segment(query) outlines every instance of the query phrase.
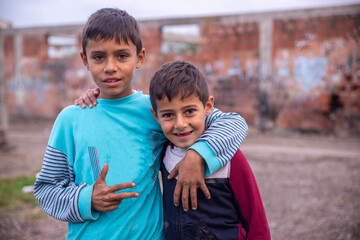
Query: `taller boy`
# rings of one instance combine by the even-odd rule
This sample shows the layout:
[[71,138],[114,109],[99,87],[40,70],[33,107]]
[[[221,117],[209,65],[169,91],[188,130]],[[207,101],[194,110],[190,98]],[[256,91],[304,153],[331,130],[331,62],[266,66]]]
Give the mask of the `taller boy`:
[[[142,45],[136,20],[125,12],[117,9],[101,9],[90,16],[83,31],[81,58],[101,91],[97,106],[92,109],[73,106],[65,108],[59,115],[54,124],[46,152],[41,172],[35,184],[35,195],[43,209],[50,215],[58,219],[69,222],[67,239],[163,239],[163,221],[162,202],[158,176],[162,146],[165,139],[160,127],[153,117],[150,110],[151,104],[148,96],[133,91],[132,84],[135,69],[140,68],[145,58],[145,50]],[[206,132],[205,140],[196,142],[181,162],[178,179],[185,179],[187,174],[201,178],[202,155],[206,162],[206,170],[210,174],[222,166],[230,159],[246,136],[247,128],[245,121],[236,114],[213,113],[210,117],[212,124]],[[183,194],[193,188],[186,186]],[[232,131],[225,131],[229,127]],[[229,144],[234,147],[228,149]],[[210,194],[204,190],[206,195]]]

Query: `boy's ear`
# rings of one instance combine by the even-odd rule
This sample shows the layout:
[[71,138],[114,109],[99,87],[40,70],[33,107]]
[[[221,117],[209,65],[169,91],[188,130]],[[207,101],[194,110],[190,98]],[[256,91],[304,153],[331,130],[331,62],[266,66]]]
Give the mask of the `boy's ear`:
[[210,115],[213,109],[214,105],[214,97],[211,95],[210,95],[207,102],[206,101],[205,110],[205,115],[208,116]]
[[139,69],[141,67],[145,60],[146,52],[145,48],[142,48],[141,52],[139,53],[137,59],[136,68]]
[[157,122],[158,121],[159,123],[159,120],[156,113],[152,107],[150,109],[153,115]]
[[83,50],[81,50],[80,53],[81,58],[84,65],[88,70],[90,70],[89,67],[88,60],[86,56],[83,52]]

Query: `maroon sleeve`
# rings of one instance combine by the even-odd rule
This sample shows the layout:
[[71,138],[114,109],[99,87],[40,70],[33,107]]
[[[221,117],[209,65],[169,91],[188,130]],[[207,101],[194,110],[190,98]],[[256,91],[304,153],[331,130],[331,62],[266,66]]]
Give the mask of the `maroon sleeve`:
[[[231,161],[230,177],[229,181],[237,201],[239,204],[242,213],[245,219],[248,224],[248,234],[246,239],[250,240],[257,239],[271,240],[270,232],[267,220],[265,211],[259,190],[256,181],[255,177],[246,158],[239,149],[235,154]],[[245,231],[242,229],[239,230],[241,231]],[[240,236],[239,239],[243,239]]]

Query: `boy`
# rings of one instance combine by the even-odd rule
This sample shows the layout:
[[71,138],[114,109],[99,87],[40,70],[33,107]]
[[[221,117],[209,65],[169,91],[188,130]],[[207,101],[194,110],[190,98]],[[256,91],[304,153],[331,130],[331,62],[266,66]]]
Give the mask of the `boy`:
[[[136,20],[125,12],[117,9],[105,8],[92,14],[85,25],[82,36],[82,50],[80,54],[84,64],[101,90],[97,106],[92,109],[83,109],[73,106],[65,108],[58,116],[53,127],[39,177],[36,181],[34,194],[43,209],[50,215],[60,220],[69,222],[67,239],[163,239],[163,212],[161,194],[158,177],[162,147],[165,139],[160,127],[151,114],[149,97],[132,90],[132,83],[135,70],[143,64],[145,57],[145,50],[142,45]],[[202,156],[205,156],[206,168],[212,173],[222,165],[219,160],[226,162],[228,156],[232,156],[246,135],[247,125],[239,115],[222,115],[212,115],[211,126],[207,131],[209,135],[206,140],[196,142],[179,165],[179,178],[186,179],[188,174],[201,179]],[[223,148],[213,148],[219,141],[228,142],[237,141],[237,146],[230,150]],[[192,183],[183,185],[182,197],[183,205],[187,204],[187,192],[197,187]],[[237,130],[225,139],[221,130],[228,127],[216,126],[221,124],[229,124]],[[220,136],[222,140],[215,140],[214,137]],[[207,189],[202,189],[209,198]],[[195,163],[196,167],[189,167]]]
[[166,238],[171,240],[180,239],[188,240],[203,239],[270,239],[270,234],[265,212],[255,178],[246,159],[239,150],[230,162],[216,172],[206,177],[206,184],[212,194],[212,199],[207,199],[199,192],[198,197],[198,210],[185,212],[180,208],[175,207],[172,203],[173,199],[172,193],[176,184],[176,179],[167,179],[173,168],[183,157],[188,149],[197,139],[202,138],[207,124],[206,117],[213,111],[214,97],[209,95],[206,81],[204,75],[191,63],[184,61],[174,61],[165,64],[155,73],[150,83],[150,96],[153,115],[160,124],[164,134],[170,142],[165,151],[161,168],[163,179],[164,217],[165,221],[164,228]]

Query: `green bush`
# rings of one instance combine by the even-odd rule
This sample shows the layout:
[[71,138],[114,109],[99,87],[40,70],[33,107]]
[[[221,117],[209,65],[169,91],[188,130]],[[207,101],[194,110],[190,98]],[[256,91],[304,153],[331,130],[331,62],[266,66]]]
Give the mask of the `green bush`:
[[19,177],[3,179],[0,179],[0,207],[11,207],[26,203],[35,206],[38,204],[34,196],[33,192],[25,193],[22,192],[22,188],[25,186],[29,186],[33,185],[36,179],[35,177],[23,176]]

